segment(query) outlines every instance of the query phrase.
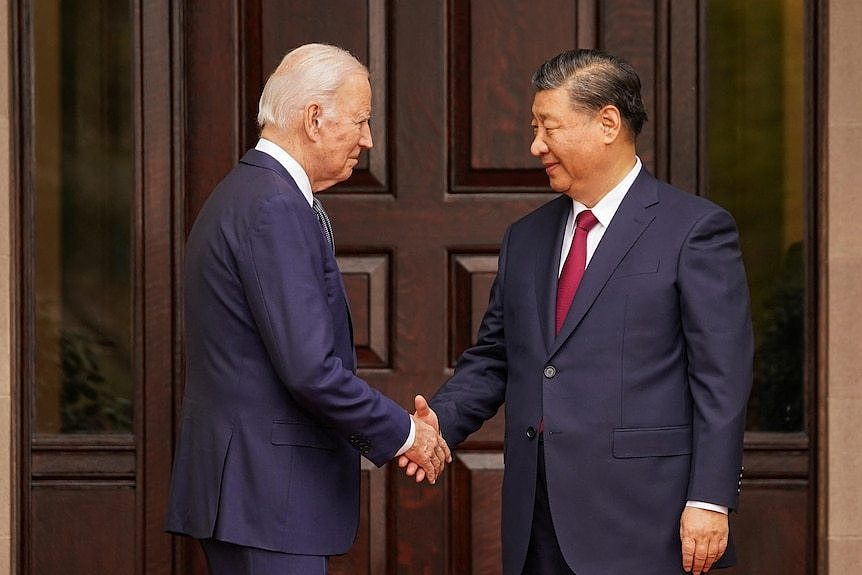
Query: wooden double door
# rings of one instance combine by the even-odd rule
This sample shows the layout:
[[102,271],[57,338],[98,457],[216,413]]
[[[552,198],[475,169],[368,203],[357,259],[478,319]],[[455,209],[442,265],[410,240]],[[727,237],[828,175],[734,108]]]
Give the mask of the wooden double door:
[[[370,66],[374,99],[372,127],[375,145],[350,181],[321,195],[335,227],[339,260],[351,302],[361,376],[408,407],[416,393],[432,393],[449,375],[459,354],[474,338],[496,269],[499,242],[507,225],[550,198],[546,175],[530,152],[531,73],[548,57],[571,47],[595,47],[601,37],[606,47],[631,59],[643,75],[651,117],[639,151],[653,168],[662,135],[670,123],[668,102],[655,102],[676,91],[666,81],[695,83],[694,46],[674,46],[656,33],[664,24],[650,3],[552,0],[504,3],[494,0],[436,2],[326,1],[283,2],[262,0],[228,7],[221,14],[202,5],[189,22],[189,82],[195,84],[198,58],[212,59],[209,46],[213,37],[234,38],[221,63],[209,62],[196,95],[219,86],[238,86],[235,98],[192,98],[188,99],[190,174],[208,176],[189,180],[189,222],[217,179],[256,138],[254,120],[260,87],[283,54],[296,45],[317,41],[342,45]],[[500,571],[499,533],[503,427],[501,413],[458,449],[458,457],[438,487],[420,487],[400,477],[397,468],[363,468],[362,519],[357,543],[349,556],[335,560],[334,573],[492,573]],[[697,107],[693,103],[675,111],[677,124],[688,125],[689,153],[695,151]],[[679,161],[685,187],[696,187],[696,161]],[[655,69],[660,48],[681,70]],[[212,121],[238,116],[236,123]],[[695,11],[677,16],[695,18]]]
[[[696,194],[704,190],[702,2],[639,0],[325,0],[168,0],[137,3],[137,129],[136,228],[139,240],[135,353],[138,360],[135,433],[130,441],[81,447],[67,442],[37,447],[50,456],[80,457],[66,472],[48,477],[51,486],[64,486],[53,499],[32,494],[50,486],[39,483],[25,495],[40,503],[27,508],[21,522],[37,541],[26,548],[28,570],[63,560],[62,573],[90,573],[100,554],[120,555],[111,572],[160,573],[206,573],[196,546],[161,533],[182,384],[181,268],[184,238],[207,195],[258,137],[255,120],[260,89],[284,52],[311,41],[341,44],[369,66],[372,75],[374,145],[349,181],[321,195],[334,224],[340,265],[350,297],[361,376],[408,408],[415,393],[431,394],[450,374],[460,352],[473,341],[496,269],[499,242],[508,224],[551,198],[545,174],[530,153],[531,74],[546,58],[571,47],[600,47],[629,59],[641,76],[649,118],[638,143],[639,155],[654,174]],[[351,554],[333,560],[333,573],[500,573],[499,535],[503,429],[501,412],[458,449],[458,456],[436,487],[418,486],[402,477],[397,468],[363,465],[361,523]],[[761,566],[783,573],[810,573],[813,565],[813,513],[809,447],[806,436],[754,437],[746,452],[749,472],[738,524],[740,551],[747,565],[736,573],[758,573]],[[42,560],[53,539],[69,533],[47,527],[70,503],[96,517],[80,558]]]

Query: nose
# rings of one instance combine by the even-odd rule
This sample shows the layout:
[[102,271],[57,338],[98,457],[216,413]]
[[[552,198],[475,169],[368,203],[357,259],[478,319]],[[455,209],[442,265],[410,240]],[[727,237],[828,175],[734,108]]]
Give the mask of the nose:
[[530,147],[530,151],[532,155],[538,157],[543,154],[548,152],[548,148],[541,135],[541,131],[537,131],[533,139]]
[[373,140],[370,127],[370,124],[367,122],[362,125],[361,131],[361,135],[359,143],[360,146],[366,149],[369,149],[373,147]]

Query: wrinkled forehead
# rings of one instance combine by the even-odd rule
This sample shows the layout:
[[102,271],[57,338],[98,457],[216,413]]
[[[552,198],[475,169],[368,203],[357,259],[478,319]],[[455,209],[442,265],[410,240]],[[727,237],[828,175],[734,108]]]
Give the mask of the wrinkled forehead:
[[370,83],[367,75],[363,73],[356,73],[348,76],[335,92],[335,102],[338,109],[349,115],[356,115],[364,113],[370,113],[372,102],[372,93]]

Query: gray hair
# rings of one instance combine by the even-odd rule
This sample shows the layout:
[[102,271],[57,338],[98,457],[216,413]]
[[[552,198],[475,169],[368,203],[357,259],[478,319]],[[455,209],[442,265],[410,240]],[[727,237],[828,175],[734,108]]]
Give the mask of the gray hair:
[[609,104],[618,108],[625,124],[633,138],[639,134],[647,117],[641,96],[641,85],[639,77],[630,64],[622,59],[598,50],[587,49],[565,51],[542,64],[533,76],[532,83],[536,90],[548,90],[564,87],[568,88],[571,104],[592,111],[596,111]]
[[335,92],[347,77],[356,73],[368,74],[367,68],[345,49],[325,44],[306,44],[287,53],[273,73],[269,77],[260,97],[257,121],[260,127],[271,125],[281,129],[287,128],[292,116],[301,112],[307,103],[314,101],[322,103],[325,109],[331,103]]

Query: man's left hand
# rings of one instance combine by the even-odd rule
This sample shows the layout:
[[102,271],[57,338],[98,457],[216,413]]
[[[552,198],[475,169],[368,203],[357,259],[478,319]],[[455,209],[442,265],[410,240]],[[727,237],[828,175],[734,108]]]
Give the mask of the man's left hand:
[[712,566],[723,554],[727,548],[729,530],[728,523],[728,516],[720,512],[686,506],[683,512],[680,521],[680,536],[682,547],[682,564],[684,571],[699,575],[703,573],[707,573]]

